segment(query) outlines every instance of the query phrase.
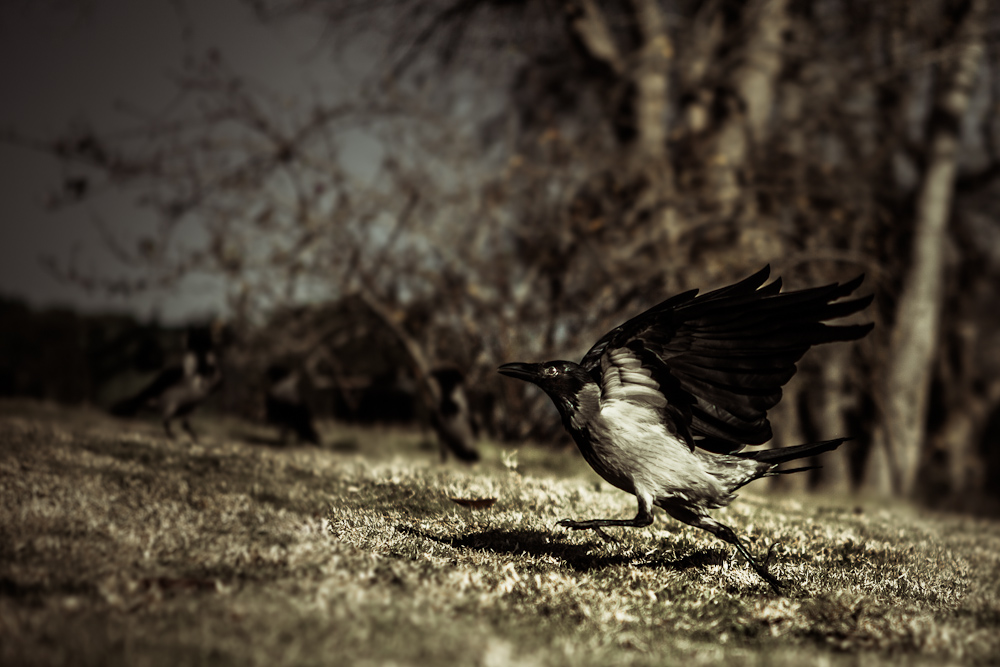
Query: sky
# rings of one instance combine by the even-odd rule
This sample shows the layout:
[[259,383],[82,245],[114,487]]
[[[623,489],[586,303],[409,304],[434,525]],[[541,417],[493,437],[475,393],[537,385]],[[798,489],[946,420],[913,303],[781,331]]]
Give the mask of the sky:
[[[218,47],[238,69],[273,87],[314,85],[335,66],[318,46],[318,26],[284,25],[279,28],[261,26],[237,0],[169,3],[164,0],[94,0],[86,3],[15,0],[0,4],[0,129],[38,137],[55,136],[75,121],[86,120],[100,127],[125,127],[129,119],[115,106],[122,102],[153,112],[168,107],[174,95],[167,76],[178,67],[186,48]],[[121,270],[102,243],[95,220],[103,221],[111,230],[132,235],[153,221],[122,195],[102,196],[93,202],[53,211],[46,208],[46,200],[60,185],[61,166],[47,154],[0,141],[0,296],[21,298],[38,307],[65,306],[88,312],[123,311],[169,323],[219,313],[225,308],[220,287],[205,277],[193,277],[169,292],[154,292],[128,298],[86,291],[76,285],[61,283],[43,267],[40,259],[47,255],[63,261],[73,256],[82,269]]]

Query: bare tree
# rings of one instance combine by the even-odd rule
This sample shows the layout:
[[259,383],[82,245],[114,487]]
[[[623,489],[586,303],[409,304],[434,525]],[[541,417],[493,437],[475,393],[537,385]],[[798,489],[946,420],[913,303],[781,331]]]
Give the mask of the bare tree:
[[943,71],[931,118],[927,163],[916,205],[912,255],[903,284],[887,354],[885,377],[885,443],[892,465],[894,489],[905,497],[913,495],[924,449],[928,397],[940,332],[940,315],[942,311],[944,255],[948,221],[950,217],[959,158],[960,127],[967,110],[975,80],[981,69],[983,55],[982,26],[985,4],[982,0],[957,3],[952,10],[954,61]]

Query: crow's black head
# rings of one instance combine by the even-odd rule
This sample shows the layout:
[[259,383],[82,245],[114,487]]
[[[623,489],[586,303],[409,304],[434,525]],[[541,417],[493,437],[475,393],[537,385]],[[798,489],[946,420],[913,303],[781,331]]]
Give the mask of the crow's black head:
[[557,360],[539,363],[511,363],[500,366],[497,371],[504,375],[533,383],[542,388],[560,407],[565,399],[574,399],[583,389],[587,385],[594,382],[589,374],[578,364],[568,361]]
[[583,427],[587,420],[598,408],[599,390],[595,381],[583,367],[573,362],[559,360],[540,363],[511,363],[499,366],[498,373],[536,384],[550,397],[558,409],[564,424],[578,443],[586,439]]

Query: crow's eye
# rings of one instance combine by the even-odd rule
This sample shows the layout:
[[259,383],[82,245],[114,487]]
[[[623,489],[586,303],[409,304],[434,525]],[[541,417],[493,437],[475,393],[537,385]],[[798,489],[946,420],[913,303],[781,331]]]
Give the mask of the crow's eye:
[[543,375],[547,377],[554,377],[558,375],[560,371],[557,367],[553,366],[549,366],[543,369]]

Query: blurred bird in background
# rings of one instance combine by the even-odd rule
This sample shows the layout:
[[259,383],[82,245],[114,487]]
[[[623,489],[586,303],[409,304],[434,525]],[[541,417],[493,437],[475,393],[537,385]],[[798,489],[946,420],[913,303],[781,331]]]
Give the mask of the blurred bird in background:
[[320,439],[313,423],[313,415],[311,409],[303,398],[301,388],[301,372],[282,364],[273,364],[267,369],[268,383],[265,399],[265,417],[267,422],[279,428],[283,442],[289,433],[294,433],[299,442],[320,445]]
[[114,415],[121,417],[131,417],[146,409],[160,412],[166,436],[174,438],[170,424],[172,420],[179,419],[183,428],[196,443],[198,439],[188,420],[188,416],[209,397],[222,381],[222,373],[218,357],[216,342],[217,332],[213,327],[200,326],[190,328],[186,333],[185,351],[180,363],[166,366],[149,384],[136,394],[114,404],[109,411]]
[[459,369],[449,366],[435,368],[431,373],[431,378],[439,389],[439,398],[437,409],[431,411],[431,425],[438,437],[441,448],[442,460],[446,459],[449,451],[462,461],[471,463],[479,460],[479,453],[474,447],[476,434],[475,424],[471,414],[464,384],[464,375]]

